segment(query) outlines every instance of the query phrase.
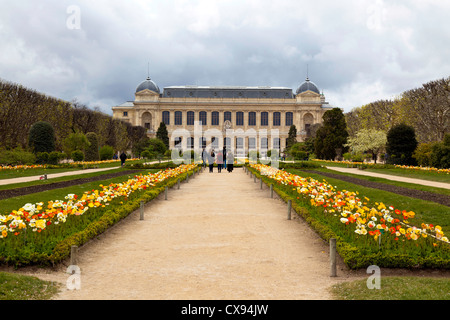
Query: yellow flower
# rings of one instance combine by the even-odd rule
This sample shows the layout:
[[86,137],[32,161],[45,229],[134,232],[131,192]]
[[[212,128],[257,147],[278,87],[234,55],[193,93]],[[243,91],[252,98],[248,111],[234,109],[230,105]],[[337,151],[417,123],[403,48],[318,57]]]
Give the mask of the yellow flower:
[[40,219],[42,220],[37,220],[35,221],[35,225],[37,228],[44,229],[45,227],[45,222],[47,221]]

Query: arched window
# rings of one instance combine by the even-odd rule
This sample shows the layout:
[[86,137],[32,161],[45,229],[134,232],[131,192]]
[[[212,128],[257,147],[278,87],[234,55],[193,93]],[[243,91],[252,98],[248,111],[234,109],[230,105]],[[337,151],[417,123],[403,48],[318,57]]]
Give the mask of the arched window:
[[261,112],[261,126],[268,126],[268,112]]
[[281,120],[281,116],[280,112],[274,112],[273,115],[273,126],[280,126]]
[[231,122],[232,118],[232,116],[231,112],[224,112],[224,122],[228,120],[229,121]]
[[187,125],[194,125],[195,118],[194,117],[194,112],[192,111],[188,111],[187,114]]
[[170,112],[168,111],[163,111],[162,117],[164,124],[169,125],[170,125]]
[[212,114],[211,125],[215,126],[219,125],[219,112],[216,111],[212,112]]
[[182,125],[182,112],[180,111],[176,111],[175,114],[175,125]]
[[249,115],[248,125],[251,126],[255,126],[256,124],[256,112],[249,112],[248,117]]
[[288,126],[294,125],[293,124],[293,113],[291,112],[286,112],[285,117],[286,117],[285,121],[285,125]]
[[244,113],[242,112],[236,112],[236,125],[239,126],[243,126],[244,124]]

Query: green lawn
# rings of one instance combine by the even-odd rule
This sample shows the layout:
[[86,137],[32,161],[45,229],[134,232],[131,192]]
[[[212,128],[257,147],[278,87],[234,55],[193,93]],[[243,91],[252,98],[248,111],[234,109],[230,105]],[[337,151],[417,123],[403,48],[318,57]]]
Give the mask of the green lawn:
[[[383,174],[387,174],[404,177],[419,179],[442,182],[450,183],[450,174],[433,172],[433,171],[416,170],[400,168],[383,168],[371,167],[369,164],[366,169],[363,170]],[[346,168],[348,164],[335,162],[315,161],[311,161],[317,164],[324,166],[335,167],[342,167]]]
[[80,174],[53,178],[46,180],[35,180],[27,182],[12,184],[4,185],[0,185],[0,190],[5,190],[32,186],[41,185],[51,184],[56,182],[60,182],[73,180],[83,178],[89,178],[122,171],[128,170],[130,169],[124,168],[119,167],[114,169],[104,171],[89,173],[85,173],[83,174],[80,170]]
[[14,274],[10,273],[0,272],[0,300],[46,300],[50,299],[58,292],[59,288],[55,283],[41,280],[35,277]]
[[423,191],[431,192],[445,195],[450,196],[450,189],[446,189],[427,186],[416,184],[402,182],[381,178],[361,175],[348,173],[339,172],[331,169],[323,168],[314,169],[314,170],[323,172],[336,174],[360,179],[374,182],[383,183],[396,186],[412,189]]
[[[51,174],[65,172],[76,171],[80,171],[84,169],[90,169],[94,168],[94,165],[86,165],[83,169],[83,166],[74,168],[70,167],[65,167],[62,165],[61,167],[51,168],[41,168],[19,169],[18,170],[8,169],[0,170],[0,179],[9,179],[21,177],[37,176],[41,176],[45,174]],[[120,162],[112,162],[110,163],[100,163],[95,165],[96,168],[111,168],[115,167],[120,168]],[[146,161],[143,160],[135,160],[131,161],[127,161],[126,164],[142,163]]]
[[380,289],[369,289],[367,285],[367,279],[341,283],[333,286],[331,290],[334,299],[343,300],[450,300],[450,278],[409,277],[384,277],[381,273],[380,284]]
[[419,170],[403,169],[399,168],[387,169],[373,169],[369,168],[365,169],[366,171],[383,174],[389,174],[397,176],[426,180],[439,182],[450,183],[450,174],[431,172]]

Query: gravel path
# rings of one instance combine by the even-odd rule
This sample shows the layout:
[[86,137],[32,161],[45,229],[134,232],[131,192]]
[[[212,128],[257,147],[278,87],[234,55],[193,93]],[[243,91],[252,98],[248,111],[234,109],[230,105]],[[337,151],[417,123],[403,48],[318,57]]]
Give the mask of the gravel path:
[[235,299],[302,300],[331,299],[329,288],[332,284],[354,278],[357,274],[348,273],[342,263],[338,260],[338,277],[331,279],[328,246],[300,219],[287,220],[287,205],[277,198],[271,200],[268,188],[256,183],[239,168],[232,172],[210,173],[206,170],[187,183],[182,183],[180,191],[175,187],[169,191],[167,202],[161,197],[147,204],[144,221],[139,220],[139,212],[135,212],[113,228],[79,250],[78,266],[81,270],[81,290],[69,290],[64,286],[68,277],[63,266],[57,271],[34,270],[33,274],[43,279],[63,282],[63,290],[56,299],[63,300],[134,299],[174,300]]
[[450,189],[450,176],[449,179],[449,183],[431,181],[427,180],[411,178],[392,175],[376,173],[363,170],[360,170],[356,168],[330,167],[326,167],[327,169],[334,170],[339,172],[355,174],[381,178],[386,179],[403,182],[422,185],[446,189]]

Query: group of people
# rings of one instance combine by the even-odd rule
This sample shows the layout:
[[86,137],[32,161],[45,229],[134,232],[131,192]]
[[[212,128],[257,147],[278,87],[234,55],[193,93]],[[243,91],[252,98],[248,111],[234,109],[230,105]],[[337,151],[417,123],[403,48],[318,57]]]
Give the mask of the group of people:
[[223,150],[218,150],[216,154],[213,148],[209,153],[204,147],[202,153],[203,167],[209,166],[209,173],[213,173],[214,163],[216,163],[218,168],[218,172],[221,173],[222,169],[226,169],[230,174],[233,170],[234,160],[234,155],[232,151],[228,150],[224,146]]

